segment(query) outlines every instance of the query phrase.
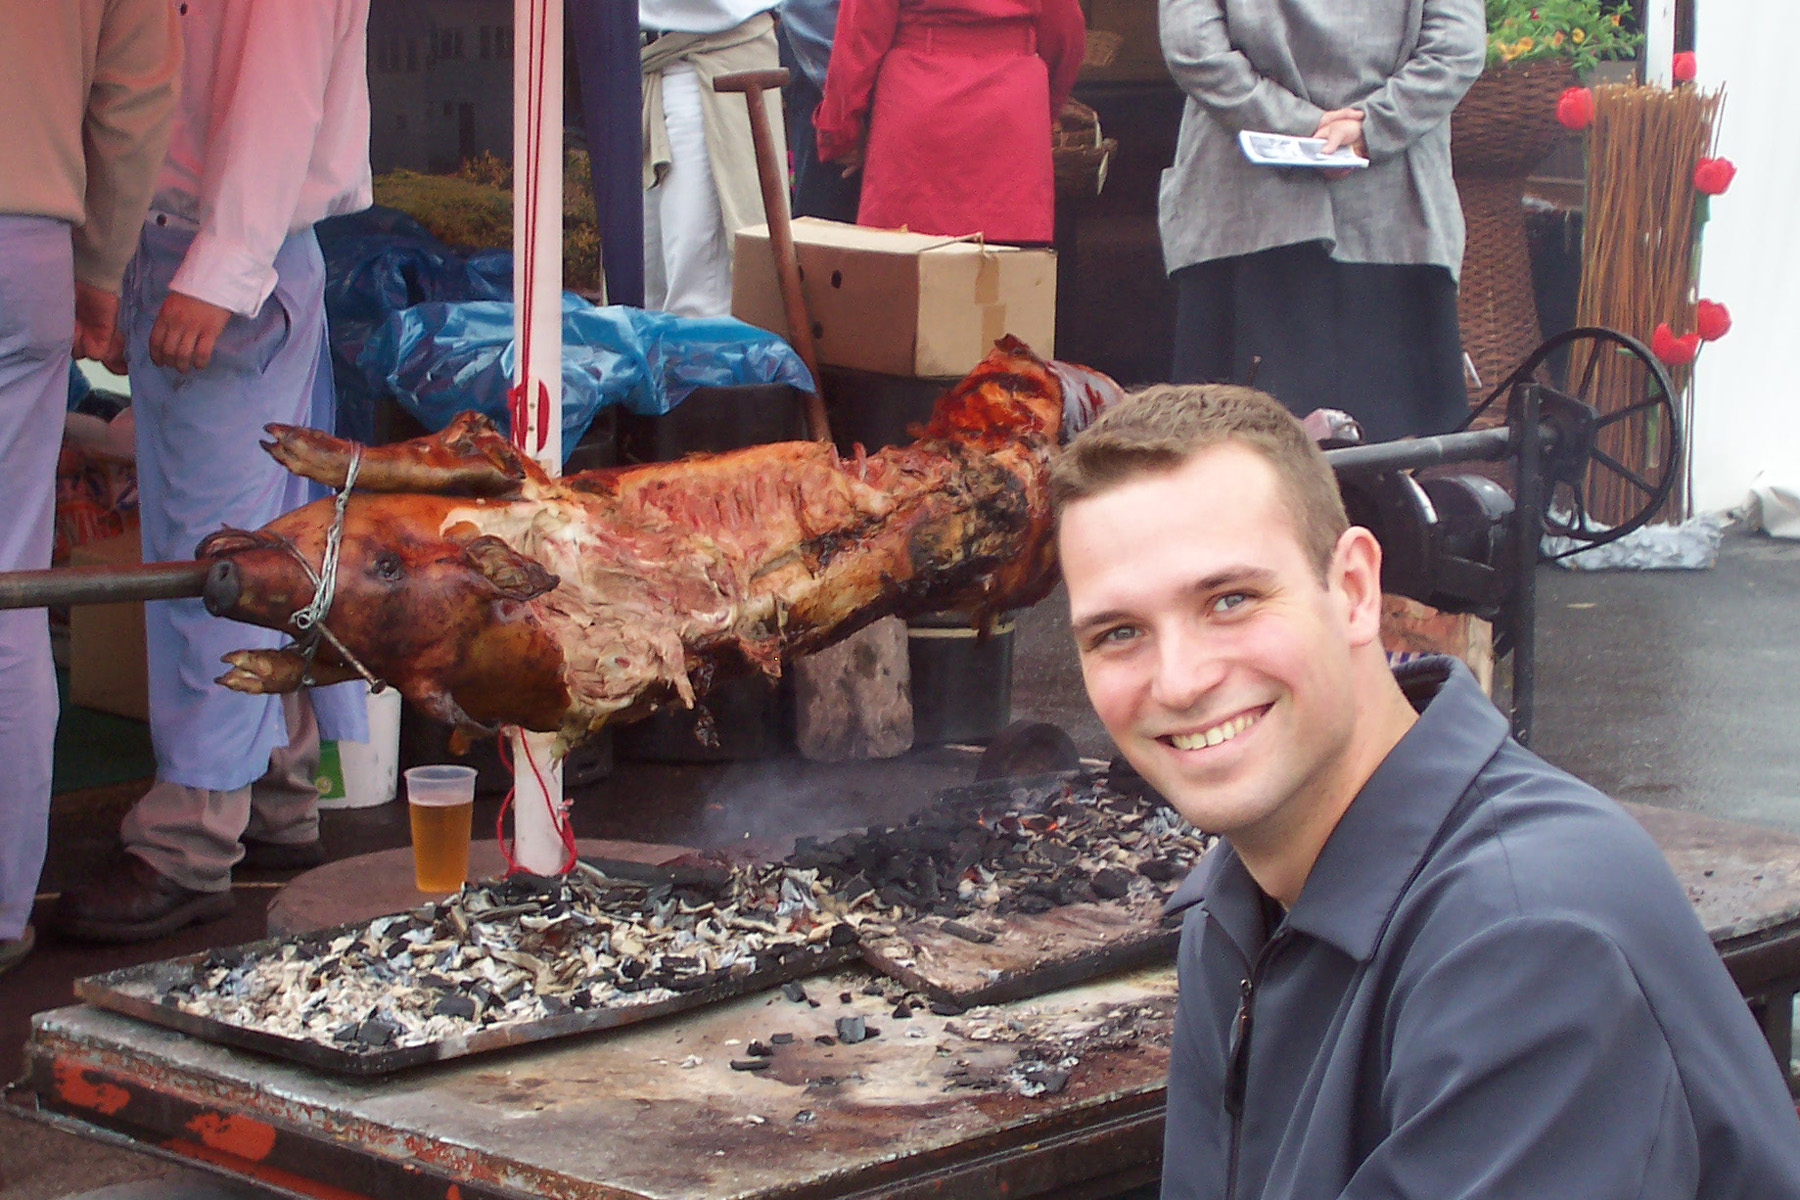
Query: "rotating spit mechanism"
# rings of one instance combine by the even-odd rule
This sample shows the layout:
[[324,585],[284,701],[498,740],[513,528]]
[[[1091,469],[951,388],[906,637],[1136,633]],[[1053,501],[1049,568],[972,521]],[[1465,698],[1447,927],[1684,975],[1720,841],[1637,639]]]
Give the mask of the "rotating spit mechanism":
[[1421,480],[1408,470],[1340,476],[1340,488],[1350,522],[1369,528],[1383,548],[1382,583],[1385,592],[1406,596],[1446,612],[1469,612],[1492,621],[1502,610],[1509,590],[1506,569],[1513,499],[1496,482],[1475,474],[1444,474]]

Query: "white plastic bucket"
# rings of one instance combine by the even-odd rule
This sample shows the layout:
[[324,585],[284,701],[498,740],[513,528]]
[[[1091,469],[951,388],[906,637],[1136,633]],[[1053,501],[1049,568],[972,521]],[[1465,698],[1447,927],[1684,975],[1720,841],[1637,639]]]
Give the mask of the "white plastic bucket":
[[394,800],[397,793],[401,701],[398,691],[390,687],[379,694],[367,696],[369,739],[367,743],[352,742],[326,743],[322,746],[319,809],[342,809],[371,807]]

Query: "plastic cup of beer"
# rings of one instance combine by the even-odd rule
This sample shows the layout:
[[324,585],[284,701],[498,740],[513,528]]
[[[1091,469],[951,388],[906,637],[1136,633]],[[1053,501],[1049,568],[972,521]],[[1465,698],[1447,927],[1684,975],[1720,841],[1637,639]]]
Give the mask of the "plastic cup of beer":
[[421,892],[442,894],[459,890],[467,878],[472,825],[472,816],[476,769],[458,765],[428,765],[409,768],[404,772],[411,830],[415,886]]

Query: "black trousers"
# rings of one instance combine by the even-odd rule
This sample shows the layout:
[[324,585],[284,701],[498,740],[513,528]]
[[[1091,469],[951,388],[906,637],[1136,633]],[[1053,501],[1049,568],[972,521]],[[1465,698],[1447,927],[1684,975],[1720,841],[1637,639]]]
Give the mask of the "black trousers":
[[860,172],[844,179],[841,166],[819,161],[812,116],[822,98],[822,92],[799,67],[789,51],[785,36],[779,37],[783,65],[790,71],[790,82],[783,90],[786,131],[793,171],[792,215],[809,216],[849,223],[856,222],[862,177]]
[[1449,271],[1439,266],[1345,263],[1330,259],[1322,243],[1308,242],[1182,268],[1171,277],[1177,287],[1173,382],[1252,382],[1301,417],[1316,408],[1340,408],[1358,419],[1369,442],[1455,430],[1468,412],[1456,309],[1456,287]]

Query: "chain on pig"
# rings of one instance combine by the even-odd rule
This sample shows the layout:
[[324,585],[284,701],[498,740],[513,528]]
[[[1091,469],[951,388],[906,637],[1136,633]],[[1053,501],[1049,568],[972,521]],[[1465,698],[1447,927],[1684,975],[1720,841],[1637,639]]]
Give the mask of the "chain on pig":
[[328,530],[320,568],[316,573],[304,556],[289,542],[289,548],[314,586],[314,595],[309,603],[291,615],[290,622],[300,634],[296,641],[305,663],[302,680],[308,686],[314,685],[311,668],[320,640],[328,640],[345,662],[367,681],[372,692],[379,693],[387,687],[325,626],[324,618],[333,603],[344,521],[349,497],[360,468],[362,449],[356,446],[352,451],[346,470],[345,480],[335,499],[333,520]]

